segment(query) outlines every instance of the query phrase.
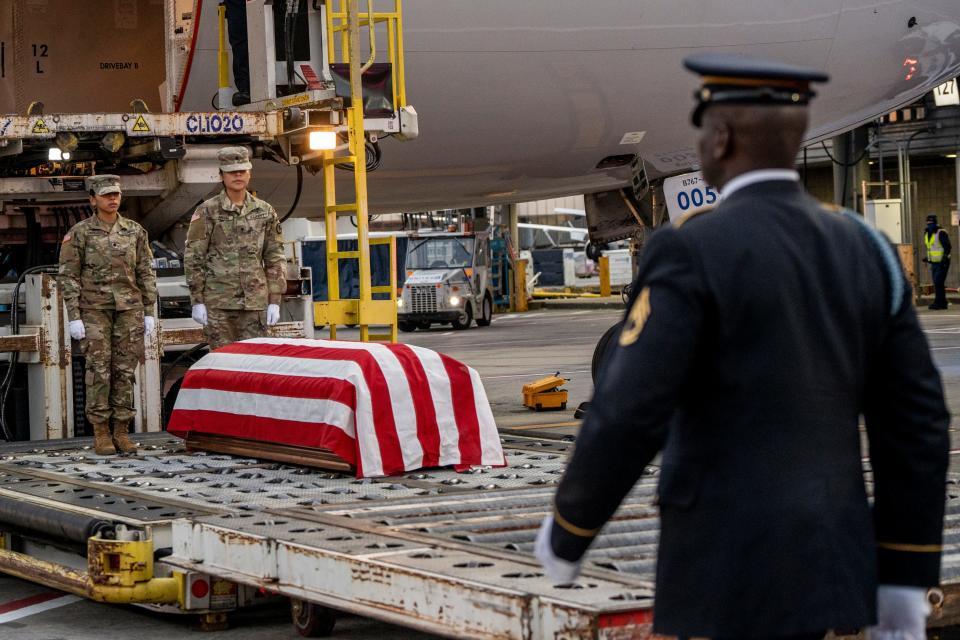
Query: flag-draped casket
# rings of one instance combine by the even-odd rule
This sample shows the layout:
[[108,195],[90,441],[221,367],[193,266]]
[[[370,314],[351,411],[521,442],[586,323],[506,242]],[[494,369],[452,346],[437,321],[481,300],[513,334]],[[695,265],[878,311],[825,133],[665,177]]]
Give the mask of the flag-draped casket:
[[454,359],[430,350],[410,345],[276,338],[260,338],[230,344],[203,357],[185,375],[168,427],[169,433],[186,438],[190,432],[328,450],[356,467],[357,477],[392,475],[424,467],[485,465],[502,466],[505,460],[488,400],[477,372]]

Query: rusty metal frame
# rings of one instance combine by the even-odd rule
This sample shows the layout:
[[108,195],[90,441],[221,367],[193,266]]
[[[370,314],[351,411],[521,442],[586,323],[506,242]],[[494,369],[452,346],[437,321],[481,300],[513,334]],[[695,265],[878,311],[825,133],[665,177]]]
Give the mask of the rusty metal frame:
[[0,336],[0,352],[39,353],[41,345],[39,326],[20,326],[21,333],[14,335],[6,335]]
[[[261,513],[258,522],[239,526],[235,517],[216,516],[192,521],[180,520],[173,523],[174,556],[165,561],[185,570],[204,571],[239,583],[259,586],[281,594],[420,630],[462,638],[499,639],[646,637],[650,633],[652,618],[652,597],[629,576],[600,577],[592,571],[576,585],[551,585],[535,561],[472,547],[421,540],[414,534],[399,534],[385,530],[364,532],[344,522],[311,528],[311,521]],[[283,527],[310,532],[312,536],[282,535]],[[602,619],[619,618],[618,625],[603,626]],[[612,599],[625,593],[634,593],[634,598]]]
[[26,319],[28,324],[39,325],[39,347],[35,357],[22,360],[28,365],[27,382],[31,390],[29,402],[30,428],[30,440],[44,440],[68,437],[74,434],[73,413],[72,358],[69,342],[64,339],[66,333],[67,317],[62,295],[54,276],[47,274],[32,274],[27,276],[25,283]]

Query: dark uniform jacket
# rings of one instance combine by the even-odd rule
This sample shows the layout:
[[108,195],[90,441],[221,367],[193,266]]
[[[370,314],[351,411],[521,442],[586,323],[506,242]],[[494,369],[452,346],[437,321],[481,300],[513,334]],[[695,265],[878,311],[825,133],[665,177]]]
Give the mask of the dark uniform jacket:
[[[596,393],[557,495],[552,544],[559,557],[577,559],[658,451],[663,450],[659,484],[661,528],[653,629],[659,633],[684,636],[771,636],[860,628],[875,621],[876,583],[928,586],[938,584],[948,447],[948,415],[941,386],[900,269],[875,232],[851,217],[823,209],[794,182],[782,180],[753,184],[731,194],[715,210],[654,234],[645,250],[630,311],[617,346],[602,366]],[[872,511],[864,489],[858,417],[865,415],[876,498]]]
[[64,236],[60,250],[59,281],[70,321],[80,319],[80,308],[122,310],[143,309],[146,315],[152,315],[157,296],[155,275],[152,266],[152,256],[146,231],[137,222],[119,215],[112,226],[105,224],[95,214],[78,223]]

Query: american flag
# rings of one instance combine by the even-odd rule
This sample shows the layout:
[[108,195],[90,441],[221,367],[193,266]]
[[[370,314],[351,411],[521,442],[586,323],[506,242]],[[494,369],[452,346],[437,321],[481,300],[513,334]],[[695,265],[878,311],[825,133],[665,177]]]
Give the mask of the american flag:
[[190,431],[329,450],[356,467],[358,477],[393,475],[424,467],[485,465],[502,466],[506,464],[495,422],[480,377],[475,370],[438,352],[410,345],[281,338],[259,338],[230,344],[203,357],[185,375],[167,431],[183,438]]

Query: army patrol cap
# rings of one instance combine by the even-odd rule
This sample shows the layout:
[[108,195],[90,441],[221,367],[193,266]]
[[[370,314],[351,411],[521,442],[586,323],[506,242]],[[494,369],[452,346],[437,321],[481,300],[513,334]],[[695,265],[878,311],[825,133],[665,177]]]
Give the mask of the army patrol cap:
[[86,179],[87,192],[97,196],[101,196],[113,193],[121,193],[120,180],[117,175],[104,174],[90,177]]
[[814,82],[826,82],[830,79],[827,74],[817,70],[798,67],[777,62],[728,54],[710,53],[700,53],[685,58],[683,64],[689,70],[702,76],[702,86],[693,94],[698,103],[690,118],[695,127],[700,128],[703,111],[711,104],[798,105],[807,105],[816,94],[809,85]]
[[250,161],[249,150],[245,147],[226,147],[219,150],[218,155],[221,172],[228,172],[253,169]]

